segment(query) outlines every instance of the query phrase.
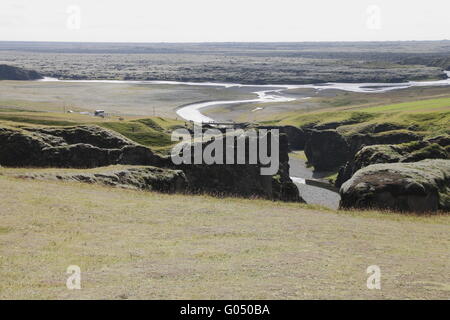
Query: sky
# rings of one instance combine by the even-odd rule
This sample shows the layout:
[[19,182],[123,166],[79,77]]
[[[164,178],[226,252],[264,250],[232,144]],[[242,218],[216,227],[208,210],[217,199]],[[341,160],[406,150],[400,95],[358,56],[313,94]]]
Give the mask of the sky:
[[355,41],[437,40],[450,39],[450,0],[322,0],[318,1],[288,0],[130,0],[0,0],[0,41],[54,41],[109,42],[242,42]]

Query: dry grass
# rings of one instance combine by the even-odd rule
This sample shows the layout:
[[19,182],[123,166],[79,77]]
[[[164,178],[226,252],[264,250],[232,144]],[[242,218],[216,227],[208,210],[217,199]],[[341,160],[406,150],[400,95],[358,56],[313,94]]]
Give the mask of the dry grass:
[[[0,260],[0,298],[88,299],[95,298],[120,299],[124,298],[249,299],[340,298],[362,299],[402,298],[432,298],[449,299],[450,285],[448,278],[450,271],[450,216],[425,217],[403,216],[395,214],[346,212],[339,213],[307,209],[302,205],[257,200],[221,199],[203,196],[169,195],[131,191],[74,183],[27,181],[0,175]],[[80,266],[82,271],[82,290],[71,290],[65,288],[66,268],[73,264]],[[382,274],[382,290],[367,290],[366,285],[366,268],[373,264],[380,265]]]
[[[70,110],[77,111],[88,111],[92,112],[97,109],[104,109],[109,115],[122,116],[159,116],[167,118],[179,118],[175,111],[178,106],[205,100],[219,100],[250,99],[255,97],[255,95],[233,88],[226,89],[210,87],[177,85],[153,85],[106,83],[82,83],[23,81],[2,81],[0,88],[0,113],[2,108],[11,109],[23,109],[33,111],[59,113]],[[81,118],[92,118],[83,115]]]

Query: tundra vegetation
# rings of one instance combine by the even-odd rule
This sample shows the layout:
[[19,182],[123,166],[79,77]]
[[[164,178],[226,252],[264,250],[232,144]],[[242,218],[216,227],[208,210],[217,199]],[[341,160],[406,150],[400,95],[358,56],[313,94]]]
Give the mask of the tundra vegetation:
[[[395,98],[395,103],[380,104],[367,94],[365,101],[360,100],[361,94],[338,93],[334,98],[317,98],[318,102],[333,106],[316,111],[299,113],[291,112],[276,115],[277,120],[260,121],[266,125],[276,125],[298,127],[297,138],[300,142],[297,147],[304,150],[308,163],[318,171],[333,171],[329,176],[330,181],[340,188],[342,199],[341,203],[344,207],[389,208],[393,210],[420,211],[440,211],[449,212],[450,179],[448,169],[450,165],[450,100],[447,86],[443,88],[424,88],[419,91],[427,93],[418,100],[403,102],[398,101],[399,95],[404,95],[409,100],[414,96],[415,89],[405,89],[400,92],[387,94]],[[418,171],[422,171],[425,176],[427,166],[417,162],[426,159],[441,159],[439,173],[433,173],[429,180],[419,179]],[[417,163],[417,167],[405,165],[399,173],[398,165],[389,165],[396,162]],[[376,164],[386,164],[377,171]],[[343,97],[348,100],[341,104]],[[428,162],[429,167],[436,162]],[[381,179],[373,179],[377,174]],[[412,184],[419,188],[413,190]],[[353,179],[354,173],[359,175]],[[391,170],[392,174],[384,173]],[[425,200],[426,204],[418,203]]]
[[[159,299],[304,299],[308,298],[389,299],[425,298],[447,299],[449,292],[449,215],[418,216],[379,211],[328,211],[303,204],[233,198],[168,194],[119,189],[107,186],[83,184],[67,181],[47,181],[18,179],[8,176],[8,172],[52,171],[56,169],[18,169],[2,168],[0,178],[1,223],[0,228],[1,257],[0,272],[0,298],[87,299]],[[368,290],[366,268],[374,264],[380,265],[382,273],[382,290]],[[81,267],[82,290],[66,289],[67,267],[75,264]],[[75,169],[58,169],[67,172]]]
[[[118,299],[141,298],[227,299],[370,298],[449,298],[449,198],[450,88],[412,88],[377,94],[324,90],[310,99],[274,104],[254,104],[208,109],[218,117],[224,114],[236,121],[253,119],[253,126],[278,126],[290,141],[283,143],[281,173],[267,179],[256,178],[260,168],[231,169],[169,166],[166,161],[171,147],[170,133],[175,129],[190,126],[174,114],[177,106],[198,101],[254,97],[249,90],[234,88],[208,88],[160,85],[150,88],[143,86],[92,84],[57,83],[2,81],[0,85],[0,143],[3,165],[0,169],[0,245],[0,298],[107,298]],[[337,81],[399,81],[443,78],[443,69],[448,69],[448,41],[415,43],[277,44],[277,50],[265,44],[187,44],[181,53],[179,45],[89,44],[76,48],[67,44],[0,43],[0,61],[50,76],[72,79],[140,79],[241,82],[246,83],[295,83]],[[295,157],[315,169],[332,169],[332,178],[341,189],[344,200],[339,211],[303,203],[288,176],[287,147],[297,150]],[[367,290],[365,269],[374,263],[382,269],[382,290]],[[82,273],[82,290],[66,290],[67,265],[80,265]],[[106,118],[94,117],[79,112],[92,112],[99,106],[113,110]],[[287,90],[298,97],[308,94],[307,90]],[[223,191],[212,195],[204,192],[215,188]],[[262,106],[262,111],[249,116],[254,108]],[[242,194],[230,194],[236,187]],[[15,156],[21,153],[31,156],[22,158]]]

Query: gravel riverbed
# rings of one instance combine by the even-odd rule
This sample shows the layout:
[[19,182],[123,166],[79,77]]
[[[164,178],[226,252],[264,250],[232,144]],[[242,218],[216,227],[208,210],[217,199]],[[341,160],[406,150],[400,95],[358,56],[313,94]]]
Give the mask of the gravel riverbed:
[[[340,199],[339,193],[323,188],[306,184],[312,179],[322,181],[321,177],[325,176],[325,173],[314,172],[312,169],[307,167],[305,161],[290,155],[290,174],[291,178],[296,185],[302,198],[309,204],[317,204],[334,210],[338,208]],[[294,179],[296,178],[302,178],[300,179]]]

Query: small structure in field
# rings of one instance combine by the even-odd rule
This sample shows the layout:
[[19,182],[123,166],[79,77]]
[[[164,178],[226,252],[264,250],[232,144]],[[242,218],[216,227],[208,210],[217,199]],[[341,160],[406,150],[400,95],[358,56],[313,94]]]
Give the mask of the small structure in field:
[[94,116],[105,117],[105,111],[103,110],[95,110],[94,115]]

